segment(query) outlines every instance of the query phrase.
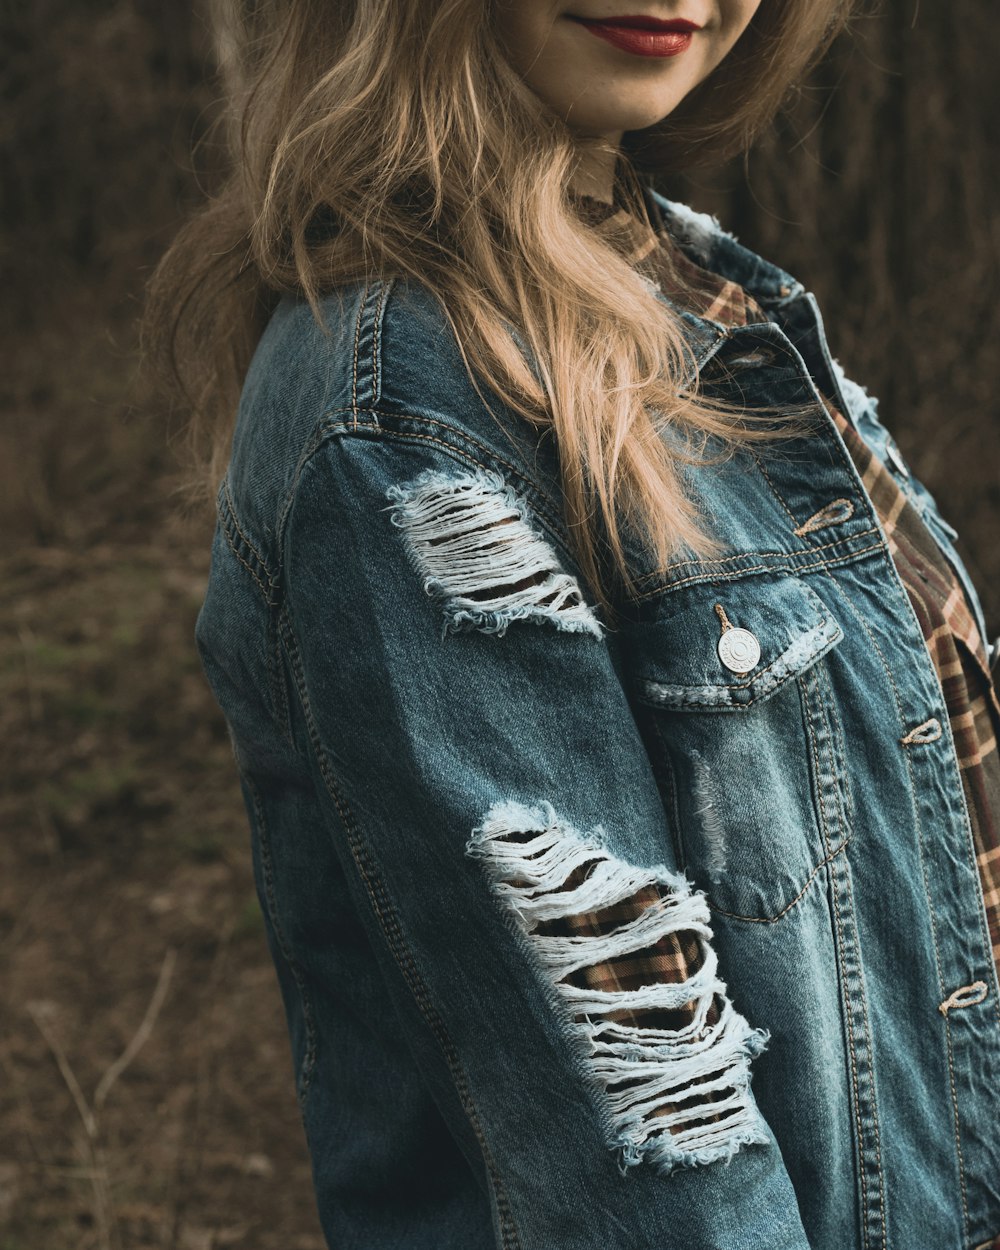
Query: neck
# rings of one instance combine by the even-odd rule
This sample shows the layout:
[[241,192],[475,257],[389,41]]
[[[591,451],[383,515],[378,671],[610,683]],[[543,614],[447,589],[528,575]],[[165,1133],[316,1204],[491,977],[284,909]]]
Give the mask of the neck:
[[576,193],[588,196],[609,204],[614,203],[614,191],[619,153],[617,144],[612,145],[606,140],[598,146],[582,148],[578,163],[570,180],[570,186]]

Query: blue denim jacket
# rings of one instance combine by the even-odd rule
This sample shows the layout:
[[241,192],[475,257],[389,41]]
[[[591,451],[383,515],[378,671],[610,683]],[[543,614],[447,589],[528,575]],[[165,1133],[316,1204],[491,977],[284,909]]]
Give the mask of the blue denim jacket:
[[[802,435],[688,471],[722,551],[639,571],[639,588],[611,629],[570,554],[552,442],[476,392],[442,310],[424,287],[401,279],[341,289],[324,301],[325,333],[302,302],[285,301],[273,316],[248,375],[219,509],[210,580],[196,635],[205,669],[229,724],[251,826],[255,873],[289,1024],[297,1085],[324,1231],[337,1250],[975,1250],[1000,1235],[1000,1001],[966,806],[942,691],[880,524],[818,391],[831,395],[914,501],[983,616],[933,500],[908,471],[868,396],[831,360],[815,300],[791,277],[745,249],[708,219],[655,195],[677,241],[697,261],[747,287],[770,320],[738,329],[680,313],[706,388],[747,403],[805,407]],[[551,924],[635,897],[653,898],[632,923],[602,935],[552,936]],[[650,971],[637,989],[581,989],[572,972],[634,951]],[[656,976],[649,949],[679,935],[700,949],[698,968],[681,986]],[[628,1011],[668,1011],[688,1001],[698,1010],[690,1029],[629,1027]],[[901,740],[931,717],[945,729],[935,741]],[[988,991],[941,1011],[952,992],[979,980]]]

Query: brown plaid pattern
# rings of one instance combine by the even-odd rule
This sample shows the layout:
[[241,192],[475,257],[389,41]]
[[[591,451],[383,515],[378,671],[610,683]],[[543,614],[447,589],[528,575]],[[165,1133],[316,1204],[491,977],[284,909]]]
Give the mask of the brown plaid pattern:
[[[690,976],[701,964],[701,953],[697,937],[689,931],[664,935],[652,947],[618,956],[604,963],[579,969],[565,978],[567,983],[582,988],[611,992],[632,991],[656,981],[679,982]],[[595,937],[610,933],[633,920],[667,893],[667,889],[648,886],[624,901],[598,911],[540,923],[535,931],[540,936]],[[664,1030],[678,1030],[688,1025],[693,1017],[692,1004],[677,1009],[648,1010],[638,1014],[625,1011],[609,1012],[605,1018],[620,1023]],[[589,866],[584,864],[570,874],[563,889],[567,891],[574,889],[586,879]],[[719,1018],[715,1005],[708,1012],[708,1024]]]
[[[689,930],[665,934],[653,946],[580,968],[563,979],[578,988],[611,992],[636,990],[653,982],[678,983],[689,978],[703,963],[698,937]],[[633,920],[667,893],[667,887],[647,886],[625,900],[598,911],[542,922],[533,930],[538,936],[595,937],[610,933]],[[602,1018],[630,1027],[677,1031],[689,1025],[694,1017],[696,1004],[692,1001],[677,1009],[620,1010],[606,1013]],[[569,892],[586,880],[592,864],[582,864],[570,873],[562,889]],[[690,1099],[675,1103],[664,1103],[650,1111],[651,1117],[669,1115]],[[719,1003],[715,998],[706,1012],[706,1024],[712,1027],[720,1018]],[[695,1095],[703,1102],[720,1101],[729,1094],[724,1090]],[[704,1122],[717,1122],[733,1112],[703,1116]],[[622,1081],[615,1088],[622,1089],[635,1082]]]
[[[939,676],[955,744],[971,822],[995,963],[1000,971],[1000,727],[1000,707],[974,617],[960,585],[917,511],[879,460],[845,418],[827,401],[828,407],[882,523],[897,570],[912,603],[931,658]],[[768,319],[745,289],[697,266],[673,243],[662,221],[641,221],[620,199],[617,186],[614,205],[587,196],[572,195],[580,216],[627,257],[639,271],[658,284],[665,295],[684,303],[697,314],[725,324],[738,325]],[[691,976],[701,964],[700,947],[692,934],[669,934],[652,948],[579,970],[570,979],[578,984],[605,990],[632,989],[655,980],[679,982]],[[564,921],[546,930],[569,935],[602,934],[632,919],[654,900],[650,889],[613,908]],[[616,1013],[615,1017],[639,1027],[679,1028],[691,1021],[694,1003],[677,1012]],[[717,1004],[712,1004],[708,1022],[718,1020]],[[585,877],[587,865],[579,869],[576,884]]]
[[691,260],[674,244],[661,220],[654,227],[640,220],[618,198],[614,205],[570,192],[580,216],[600,235],[620,251],[640,273],[657,284],[664,295],[686,305],[698,315],[724,324],[743,325],[758,320],[767,320],[750,295],[738,284],[706,270]]
[[939,677],[956,749],[968,807],[994,959],[1000,972],[1000,755],[997,748],[1000,731],[1000,707],[981,636],[964,591],[920,517],[890,473],[840,412],[828,403],[829,410],[842,435],[885,530],[890,551],[914,609],[929,652]]

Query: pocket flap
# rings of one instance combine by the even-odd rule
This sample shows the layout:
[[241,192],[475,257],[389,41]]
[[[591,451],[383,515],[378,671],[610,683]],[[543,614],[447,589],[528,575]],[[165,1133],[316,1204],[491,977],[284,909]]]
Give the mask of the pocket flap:
[[[630,667],[640,701],[669,709],[743,710],[773,695],[785,682],[803,672],[841,640],[844,633],[826,605],[802,579],[787,576],[779,579],[751,578],[722,583],[700,583],[665,596],[659,619],[630,631],[628,642]],[[746,631],[722,643],[729,630]]]

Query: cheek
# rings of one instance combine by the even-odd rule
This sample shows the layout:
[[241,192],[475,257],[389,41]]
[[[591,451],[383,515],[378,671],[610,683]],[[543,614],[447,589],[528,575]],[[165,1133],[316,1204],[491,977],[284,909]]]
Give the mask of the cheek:
[[747,27],[761,5],[762,0],[723,0],[721,7],[725,27],[733,43]]
[[714,69],[729,53],[745,31],[761,4],[762,0],[722,0],[719,6],[720,22],[711,55],[708,70]]
[[533,92],[553,108],[562,111],[580,94],[581,58],[577,32],[559,24],[554,16],[545,14],[540,4],[537,11],[519,14],[507,22],[501,34],[511,65]]
[[551,34],[552,19],[546,15],[542,5],[537,3],[525,3],[521,0],[498,7],[495,29],[507,52],[512,65],[522,76],[526,76],[537,63]]

